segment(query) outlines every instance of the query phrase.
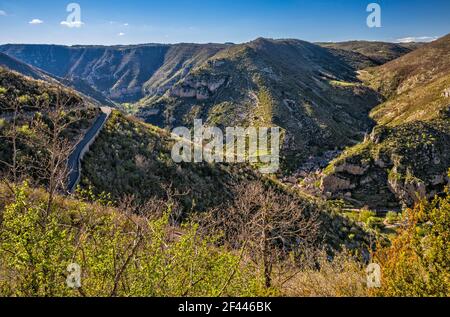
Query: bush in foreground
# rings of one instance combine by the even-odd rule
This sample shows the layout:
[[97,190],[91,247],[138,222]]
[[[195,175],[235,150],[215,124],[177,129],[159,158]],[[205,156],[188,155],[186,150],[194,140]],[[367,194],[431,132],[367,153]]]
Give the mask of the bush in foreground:
[[[168,217],[164,216],[157,219],[149,219],[95,204],[88,204],[59,198],[52,206],[49,213],[46,212],[44,192],[32,190],[25,184],[18,187],[12,187],[13,191],[5,200],[0,228],[0,295],[5,296],[220,296],[243,296],[270,295],[270,290],[263,289],[261,281],[248,269],[242,266],[239,252],[230,252],[226,249],[214,246],[214,238],[200,238],[195,225],[186,225],[176,230],[169,225]],[[81,289],[72,289],[67,286],[66,281],[70,274],[67,270],[70,263],[77,263],[81,268]]]

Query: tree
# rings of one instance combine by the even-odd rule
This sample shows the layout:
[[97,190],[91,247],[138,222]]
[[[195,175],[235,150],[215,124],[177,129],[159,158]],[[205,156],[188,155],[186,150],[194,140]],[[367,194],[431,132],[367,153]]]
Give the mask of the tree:
[[375,259],[380,265],[382,269],[382,287],[378,290],[373,291],[374,295],[383,296],[439,296],[446,297],[450,296],[450,231],[450,192],[448,187],[443,197],[436,197],[430,202],[422,201],[413,208],[408,210],[404,213],[403,220],[404,225],[390,247],[382,248],[375,255]]
[[12,203],[7,205],[2,212],[2,221],[0,225],[0,271],[3,278],[0,281],[0,296],[60,296],[69,295],[69,290],[63,282],[67,265],[71,262],[71,256],[76,248],[71,242],[73,232],[60,225],[61,216],[54,212],[45,216],[45,227],[43,223],[44,204],[31,201],[29,196],[30,190],[27,183],[14,186],[14,198]]
[[16,92],[12,91],[1,107],[7,122],[2,128],[0,138],[5,140],[4,153],[0,163],[4,168],[4,174],[5,184],[10,184],[14,186],[19,183],[21,179],[27,178],[34,181],[36,185],[44,185],[49,192],[47,208],[49,208],[56,192],[63,190],[68,176],[67,159],[77,143],[79,135],[72,137],[69,131],[82,117],[82,113],[86,110],[85,103],[77,96],[60,88],[50,89],[46,92],[34,98],[24,95],[18,96]]
[[266,288],[273,287],[272,278],[274,265],[285,259],[291,254],[300,253],[316,240],[320,225],[319,218],[319,212],[310,207],[308,203],[297,197],[284,195],[273,188],[266,188],[259,182],[238,186],[235,191],[235,201],[229,208],[220,208],[210,213],[208,217],[202,216],[203,220],[199,220],[203,226],[209,230],[223,232],[225,241],[234,248],[246,247],[247,253],[256,264],[261,265]]
[[21,115],[21,111],[20,102],[15,94],[10,102],[8,102],[8,107],[2,109],[5,113],[6,117],[8,117],[9,124],[5,124],[2,128],[2,134],[0,135],[0,139],[5,140],[7,144],[11,146],[11,157],[0,160],[0,164],[6,167],[4,178],[11,180],[15,185],[18,181],[19,171],[20,166],[18,162],[18,150],[20,134],[19,127],[19,119]]
[[46,211],[48,214],[55,195],[58,191],[65,191],[65,186],[70,172],[67,165],[68,158],[73,151],[80,136],[75,139],[71,139],[68,134],[68,129],[82,118],[82,111],[86,109],[83,101],[79,101],[70,94],[65,94],[58,90],[55,95],[53,101],[49,98],[43,98],[41,103],[38,107],[39,111],[34,117],[30,125],[32,133],[26,141],[30,147],[34,148],[36,154],[27,162],[38,184],[42,184],[46,187],[48,194],[48,198]]
[[[84,203],[59,197],[53,201],[50,212],[46,217],[46,226],[42,225],[42,216],[45,212],[47,200],[45,191],[31,188],[26,184],[15,186],[16,194],[5,202],[6,206],[0,210],[3,216],[0,225],[0,296],[259,296],[269,295],[254,272],[242,263],[242,257],[222,247],[216,247],[215,238],[201,236],[196,225],[188,223],[176,229],[169,223],[170,210],[163,216],[149,219],[142,215],[95,203]],[[79,265],[80,283],[73,289],[66,283],[70,275],[67,269],[73,264]]]

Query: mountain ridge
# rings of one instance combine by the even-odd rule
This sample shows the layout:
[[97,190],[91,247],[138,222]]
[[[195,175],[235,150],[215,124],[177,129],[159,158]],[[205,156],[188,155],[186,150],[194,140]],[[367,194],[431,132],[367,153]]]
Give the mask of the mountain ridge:
[[[117,102],[136,102],[140,99],[156,93],[161,93],[167,91],[167,85],[180,78],[171,76],[178,72],[187,72],[193,67],[197,66],[216,53],[229,47],[243,45],[263,39],[259,38],[254,41],[240,44],[224,44],[212,43],[202,44],[188,43],[166,44],[151,43],[107,46],[103,45],[74,45],[70,46],[45,44],[10,44],[0,45],[0,51],[51,74],[61,78],[77,81],[84,80],[107,98]],[[370,59],[356,52],[338,50],[337,58],[347,55],[348,62],[360,66],[375,66]],[[172,65],[167,65],[164,61],[170,59],[170,55],[177,55],[176,51],[184,51],[191,51],[190,56],[175,59],[174,64],[180,64],[182,69],[178,69]],[[155,62],[149,64],[142,57],[143,52]],[[281,39],[276,41],[292,41],[295,39]],[[121,65],[127,66],[126,72]],[[365,62],[357,61],[366,58]],[[153,83],[163,83],[160,85]]]
[[10,45],[0,45],[0,51],[61,78],[81,78],[94,88],[99,91],[106,97],[116,101],[123,102],[136,101],[144,96],[144,86],[163,64],[167,54],[180,47],[193,50],[192,56],[197,51],[212,49],[210,55],[225,45],[219,47],[214,44],[209,45],[193,44],[179,45],[153,44],[122,46],[84,46],[78,45],[74,46],[52,45]]
[[285,131],[284,148],[289,150],[284,155],[291,157],[285,160],[288,164],[296,160],[300,161],[323,150],[346,145],[362,137],[366,131],[371,129],[372,124],[368,116],[369,111],[380,102],[379,95],[362,84],[357,77],[357,70],[343,59],[337,58],[329,50],[308,42],[297,40],[275,40],[260,38],[252,42],[232,46],[220,51],[202,64],[193,69],[162,96],[150,96],[139,101],[136,115],[151,123],[165,127],[190,126],[193,118],[201,118],[208,124],[222,126],[279,126]]
[[356,199],[359,204],[374,206],[397,204],[404,206],[411,206],[422,198],[429,198],[441,192],[450,181],[447,172],[450,166],[450,92],[450,35],[447,35],[410,53],[376,68],[370,68],[360,73],[360,79],[384,96],[386,100],[371,111],[370,115],[378,124],[367,139],[362,143],[346,151],[329,165],[322,180],[322,190],[332,196],[341,198],[345,195],[349,198]]

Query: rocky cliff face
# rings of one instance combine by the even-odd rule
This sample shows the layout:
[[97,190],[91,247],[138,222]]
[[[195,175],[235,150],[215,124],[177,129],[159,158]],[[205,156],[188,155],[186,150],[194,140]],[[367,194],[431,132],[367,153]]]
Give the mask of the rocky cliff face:
[[450,104],[446,93],[450,83],[450,34],[432,43],[425,45],[414,51],[382,66],[361,72],[361,78],[369,85],[385,96],[387,100],[372,110],[370,116],[379,124],[363,143],[348,149],[327,168],[322,179],[322,189],[328,196],[345,198],[354,204],[387,207],[398,205],[410,206],[422,197],[431,197],[441,192],[449,180],[447,174],[450,167]]
[[171,88],[169,91],[170,97],[191,98],[195,98],[196,100],[203,101],[208,99],[216,93],[218,89],[224,85],[226,81],[226,78],[210,79],[198,79],[191,77],[185,78],[185,80]]
[[193,44],[165,45],[161,44],[149,44],[145,45],[104,47],[106,46],[74,46],[70,47],[53,45],[6,45],[0,46],[0,51],[5,53],[33,66],[37,67],[55,76],[74,81],[83,81],[99,92],[105,97],[117,102],[135,102],[148,95],[163,94],[188,73],[191,68],[209,57],[225,46],[212,44],[203,45]]
[[323,152],[344,146],[361,139],[366,131],[371,129],[373,124],[368,115],[370,109],[380,102],[379,96],[369,88],[363,86],[356,77],[355,69],[344,60],[337,58],[328,50],[307,42],[292,40],[275,40],[259,39],[249,43],[231,46],[219,52],[197,67],[191,69],[188,75],[173,86],[166,95],[144,99],[140,103],[141,107],[137,115],[152,123],[152,117],[146,117],[149,109],[161,108],[165,115],[164,126],[169,127],[192,124],[194,118],[200,118],[209,124],[221,126],[280,126],[284,132],[283,147],[286,165],[302,164],[311,155],[319,155]]
[[387,208],[398,206],[411,206],[421,198],[429,198],[441,192],[446,185],[450,184],[447,174],[450,164],[450,119],[443,117],[427,123],[423,122],[410,123],[394,128],[376,128],[368,140],[354,148],[347,150],[327,168],[321,182],[321,190],[330,197],[347,199],[356,205]]

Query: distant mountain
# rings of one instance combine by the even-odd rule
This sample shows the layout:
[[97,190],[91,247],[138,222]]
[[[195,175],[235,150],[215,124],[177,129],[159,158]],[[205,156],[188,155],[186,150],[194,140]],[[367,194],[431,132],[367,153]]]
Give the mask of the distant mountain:
[[184,78],[190,71],[192,69],[205,62],[209,58],[221,50],[229,46],[230,45],[214,44],[207,44],[203,45],[197,44],[178,44],[170,47],[164,57],[164,61],[162,65],[144,84],[144,95],[161,95],[171,88],[180,80]]
[[0,52],[0,65],[9,69],[30,77],[35,79],[46,80],[52,80],[51,77],[40,70],[34,67],[28,65],[14,58]]
[[[195,44],[183,43],[173,45],[157,44],[151,44],[120,46],[77,46],[43,45],[26,45],[14,44],[0,46],[0,51],[28,64],[38,68],[54,76],[80,84],[75,85],[85,89],[89,84],[96,92],[96,99],[100,99],[99,92],[108,99],[121,103],[133,103],[145,97],[150,97],[163,94],[192,70],[220,51],[236,45],[231,43],[225,44]],[[327,43],[319,44],[328,49],[337,58],[344,61],[355,69],[360,69],[378,65],[412,51],[411,49],[399,44],[368,42]],[[88,92],[82,91],[91,96],[93,91]]]
[[0,51],[41,69],[55,76],[75,82],[83,81],[94,89],[102,93],[105,97],[118,102],[133,102],[142,98],[148,93],[153,93],[159,91],[171,81],[176,80],[178,75],[188,72],[191,67],[207,58],[226,46],[212,44],[208,45],[188,44],[171,45],[157,44],[146,44],[148,45],[124,46],[71,46],[73,47],[54,45],[6,45],[0,46]]
[[362,79],[390,100],[382,104],[373,111],[372,115],[378,122],[393,125],[411,121],[431,119],[439,115],[440,111],[450,104],[447,91],[450,87],[450,34],[440,39],[424,46],[405,56],[379,67],[362,72]]
[[94,102],[104,105],[114,106],[114,103],[99,92],[93,88],[80,78],[69,79],[67,78],[63,79],[58,77],[54,75],[49,74],[42,70],[36,67],[31,66],[25,63],[7,55],[0,52],[0,66],[4,67],[8,69],[29,77],[35,79],[44,81],[56,85],[61,85],[72,88],[83,94],[85,97],[89,98]]
[[163,45],[155,44],[105,47],[101,46],[9,45],[0,46],[0,50],[23,61],[73,83],[79,80],[86,85],[75,85],[77,89],[85,93],[89,85],[104,96],[125,105],[146,121],[164,127],[192,124],[194,118],[201,118],[210,124],[225,125],[277,125],[285,130],[284,146],[287,165],[295,165],[312,155],[358,142],[373,125],[368,116],[369,111],[381,101],[377,93],[366,87],[358,80],[356,71],[366,62],[372,67],[372,61],[362,54],[343,51],[339,54],[334,50],[298,40],[272,40],[260,38],[252,42],[238,45],[230,44],[189,44]]
[[371,117],[379,124],[365,142],[349,149],[328,167],[322,183],[323,190],[336,196],[351,195],[353,202],[385,207],[398,204],[411,205],[417,200],[417,195],[430,197],[440,192],[449,181],[447,175],[450,165],[450,34],[438,40],[423,46],[408,54],[384,65],[361,72],[361,79],[384,96],[387,100],[375,108],[371,113]]
[[286,167],[296,164],[323,151],[347,145],[362,139],[364,133],[372,128],[373,124],[368,117],[369,111],[381,101],[377,93],[364,86],[356,77],[356,69],[345,60],[332,54],[329,50],[307,42],[296,40],[271,40],[262,38],[245,44],[231,46],[222,50],[192,70],[163,96],[150,96],[141,100],[138,104],[139,110],[136,115],[143,118],[148,122],[167,127],[193,124],[193,118],[201,118],[207,123],[222,126],[280,126],[284,131],[284,151]]
[[409,53],[422,45],[421,43],[407,43],[403,44],[399,43],[393,43],[370,41],[346,41],[348,42],[326,43],[318,43],[319,46],[335,50],[355,53],[360,54],[368,59],[368,60],[374,64],[368,66],[379,66]]
[[169,128],[179,125],[191,125],[194,118],[201,118],[207,123],[222,126],[239,125],[246,126],[251,125],[280,126],[283,130],[283,160],[285,168],[292,169],[312,156],[320,155],[325,151],[337,149],[360,142],[366,132],[370,131],[375,124],[368,114],[382,99],[376,88],[367,87],[357,76],[359,70],[378,65],[410,52],[412,48],[397,44],[370,42],[321,43],[321,46],[298,40],[273,40],[261,38],[245,44],[179,44],[173,45],[153,44],[117,46],[2,45],[0,51],[51,74],[60,81],[103,103],[112,104],[112,100],[151,124]]

